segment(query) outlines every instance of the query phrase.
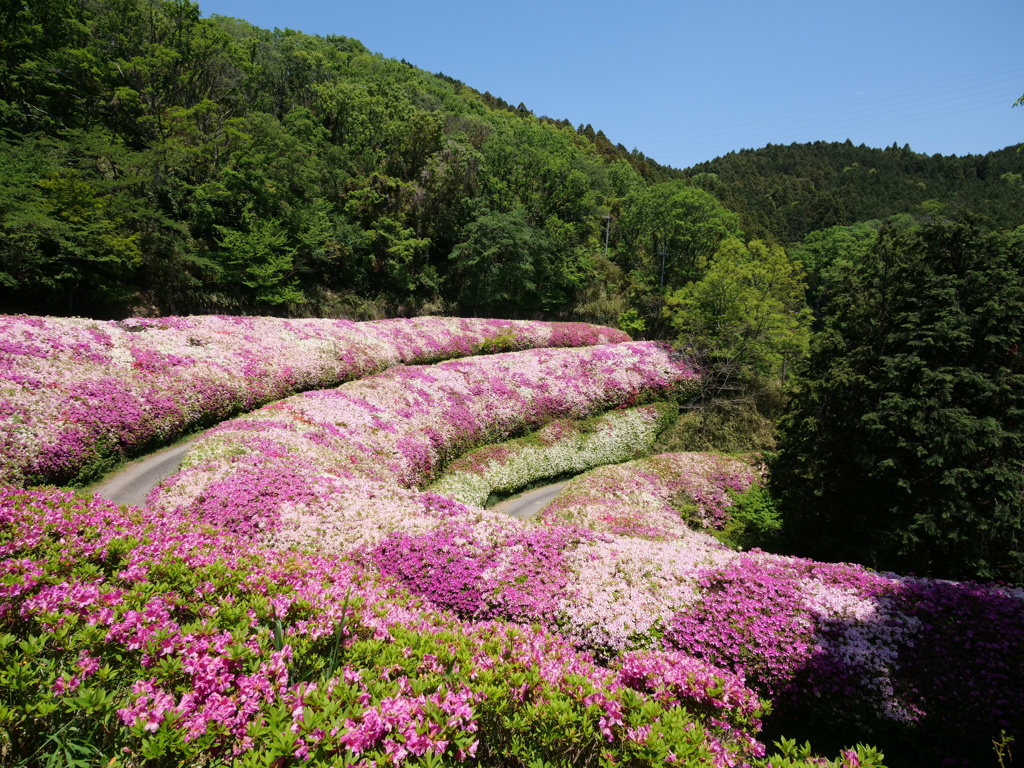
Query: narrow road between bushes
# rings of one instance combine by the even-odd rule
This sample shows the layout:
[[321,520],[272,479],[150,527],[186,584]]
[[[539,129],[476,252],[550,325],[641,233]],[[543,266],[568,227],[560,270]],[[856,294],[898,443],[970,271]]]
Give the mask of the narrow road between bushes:
[[[183,455],[195,443],[193,439],[183,443],[163,449],[121,469],[93,487],[93,492],[100,497],[121,505],[144,506],[147,496],[158,484],[178,470]],[[523,520],[536,516],[567,483],[560,482],[535,489],[497,504],[493,509]]]
[[105,479],[93,488],[93,492],[100,497],[121,505],[143,506],[150,491],[165,479],[178,470],[183,456],[195,441],[194,439],[161,450],[123,468]]
[[547,506],[551,501],[565,486],[568,482],[561,482],[538,488],[521,495],[503,501],[496,505],[492,509],[523,520],[532,518]]

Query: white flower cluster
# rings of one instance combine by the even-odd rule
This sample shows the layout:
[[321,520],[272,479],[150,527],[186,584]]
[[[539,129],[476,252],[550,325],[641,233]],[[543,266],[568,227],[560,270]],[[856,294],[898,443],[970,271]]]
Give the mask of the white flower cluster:
[[626,461],[648,452],[661,429],[663,404],[613,411],[581,424],[561,421],[547,425],[530,437],[511,441],[470,452],[457,461],[431,486],[431,490],[466,503],[483,506],[492,493],[511,493],[529,484],[546,478],[580,473],[601,465]]

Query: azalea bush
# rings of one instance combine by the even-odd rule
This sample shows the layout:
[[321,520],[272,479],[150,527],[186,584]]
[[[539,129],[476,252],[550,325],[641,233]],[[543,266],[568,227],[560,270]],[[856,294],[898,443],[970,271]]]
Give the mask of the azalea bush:
[[441,477],[431,485],[431,490],[462,502],[483,506],[492,494],[508,494],[539,480],[583,472],[597,466],[625,461],[648,452],[659,434],[678,414],[678,408],[673,403],[658,403],[633,409],[616,410],[584,421],[558,420],[525,437],[470,451],[449,465]]
[[726,766],[745,762],[765,752],[756,738],[764,706],[738,676],[679,654],[626,655],[614,668],[600,667],[553,632],[498,622],[467,622],[425,605],[342,560],[267,549],[183,515],[123,509],[97,499],[84,500],[62,491],[1,488],[0,493],[0,547],[5,555],[0,608],[0,750],[6,764],[36,765],[69,754],[82,764],[144,763],[226,765],[353,764],[509,765],[534,763],[659,765],[673,761]]
[[[674,651],[740,677],[761,696],[771,698],[776,711],[771,720],[775,732],[817,732],[847,743],[861,734],[919,760],[985,755],[1000,732],[1020,733],[1016,715],[1024,704],[1024,591],[996,585],[953,584],[878,573],[852,564],[826,564],[754,551],[739,553],[699,530],[672,504],[683,476],[706,503],[709,486],[729,490],[737,473],[724,471],[731,460],[698,456],[662,456],[655,461],[677,469],[636,483],[636,474],[649,471],[651,459],[595,470],[573,481],[533,525],[513,520],[499,529],[472,507],[451,502],[432,531],[396,532],[358,553],[359,558],[428,600],[466,619],[501,619],[543,624],[612,665],[633,651]],[[579,496],[611,499],[616,504],[612,530],[607,506],[585,504]],[[757,474],[748,468],[747,482]]]
[[357,323],[341,320],[294,320],[211,316],[95,321],[83,319],[0,315],[0,482],[76,482],[95,476],[126,456],[262,404],[304,390],[328,387],[402,363],[423,363],[475,354],[531,348],[587,345],[628,340],[622,332],[590,325],[448,318],[422,318]]
[[[468,449],[535,429],[556,419],[590,417],[608,409],[663,398],[694,387],[698,376],[686,362],[666,346],[645,341],[570,349],[541,349],[445,362],[432,366],[404,366],[329,390],[305,393],[273,404],[210,430],[184,457],[181,471],[151,493],[150,503],[165,509],[190,510],[227,529],[258,536],[279,546],[313,546],[322,551],[346,552],[395,530],[429,530],[437,524],[436,515],[418,491]],[[491,526],[508,527],[507,518],[477,510],[473,513]]]
[[760,474],[748,461],[710,453],[689,452],[660,454],[630,462],[602,467],[575,478],[542,512],[542,520],[554,523],[574,522],[596,530],[658,540],[690,537],[694,530],[710,530],[722,528],[729,519],[734,502],[733,493],[750,490]]
[[[575,439],[606,457],[656,428],[659,398],[684,397],[699,379],[687,361],[659,344],[626,342],[573,349],[538,349],[392,369],[331,389],[294,396],[212,429],[186,456],[182,471],[155,490],[146,509],[127,509],[57,491],[0,486],[0,762],[20,764],[391,765],[647,765],[882,764],[871,748],[847,749],[830,761],[783,740],[776,758],[765,757],[762,720],[777,734],[814,731],[836,750],[870,732],[871,740],[921,760],[984,758],[993,738],[1022,738],[1019,713],[1024,710],[1024,591],[1003,586],[939,582],[730,548],[714,537],[734,524],[732,503],[757,488],[758,471],[741,460],[705,454],[669,454],[594,470],[574,480],[536,520],[527,524],[428,487],[447,470],[497,476],[540,444],[557,459]],[[400,323],[393,343],[412,359],[450,356]],[[22,447],[70,422],[53,410],[54,430],[13,417],[3,422]],[[196,362],[136,375],[183,388]],[[3,390],[18,396],[58,371],[57,356],[39,352],[39,379]],[[253,405],[278,368],[251,360]],[[145,440],[151,411],[125,409],[118,415]],[[471,449],[539,429],[542,436],[466,456]],[[476,347],[498,353],[517,342],[501,330]],[[111,345],[108,357],[67,368],[84,373],[125,356]],[[87,426],[83,402],[71,400],[67,419]],[[67,466],[83,471],[91,454],[70,452]],[[223,375],[244,393],[248,376]],[[531,473],[542,464],[538,454],[523,462]]]

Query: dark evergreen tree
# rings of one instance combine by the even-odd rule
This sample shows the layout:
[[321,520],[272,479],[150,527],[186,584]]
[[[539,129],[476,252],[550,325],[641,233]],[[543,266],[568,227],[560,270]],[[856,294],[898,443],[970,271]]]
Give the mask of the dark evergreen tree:
[[917,232],[884,231],[868,257],[850,265],[834,288],[832,316],[814,346],[799,389],[781,429],[780,450],[771,464],[771,487],[784,511],[786,533],[796,553],[829,560],[852,560],[879,568],[958,579],[1001,578],[1024,584],[1024,368],[1021,355],[1024,308],[1024,243],[1010,235],[984,234],[975,223],[961,220],[931,225]]

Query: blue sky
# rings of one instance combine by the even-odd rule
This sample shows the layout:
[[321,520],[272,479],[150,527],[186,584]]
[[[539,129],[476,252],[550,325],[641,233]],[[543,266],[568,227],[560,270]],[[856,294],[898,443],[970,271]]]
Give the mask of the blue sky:
[[1024,141],[1024,107],[1011,108],[1024,91],[1024,0],[863,0],[857,3],[828,0],[677,0],[620,2],[565,0],[522,0],[512,3],[460,0],[361,0],[199,0],[202,13],[240,17],[258,26],[354,37],[375,52],[453,77],[516,105],[522,101],[536,114],[591,125],[616,143],[637,149],[664,164],[684,168],[738,149],[811,141],[851,141],[877,147],[908,144],[919,153],[952,155],[980,154]]

